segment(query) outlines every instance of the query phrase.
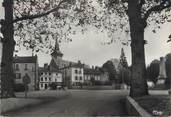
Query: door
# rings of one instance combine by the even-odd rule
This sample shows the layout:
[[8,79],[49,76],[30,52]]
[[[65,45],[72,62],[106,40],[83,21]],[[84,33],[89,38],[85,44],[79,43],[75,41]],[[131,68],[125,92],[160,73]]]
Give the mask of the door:
[[45,84],[45,89],[47,89],[47,84]]

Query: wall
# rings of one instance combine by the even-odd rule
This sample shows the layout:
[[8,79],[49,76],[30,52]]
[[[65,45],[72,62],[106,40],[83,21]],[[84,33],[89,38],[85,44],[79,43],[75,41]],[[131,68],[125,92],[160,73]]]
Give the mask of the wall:
[[[84,74],[83,76],[84,73],[83,68],[71,67],[71,80],[72,84],[76,82],[82,82],[83,84],[84,80]],[[75,79],[76,75],[78,79],[76,81]],[[75,73],[75,70],[79,71],[77,72],[79,73]],[[80,77],[82,77],[82,80],[80,80]],[[78,72],[81,71],[81,73]]]
[[[29,90],[35,90],[36,86],[36,83],[38,74],[37,67],[35,63],[14,63],[13,65],[16,66],[16,64],[18,64],[19,68],[17,71],[14,66],[14,73],[17,74],[15,73],[20,73],[21,74],[21,78],[19,79],[15,79],[15,83],[19,84],[17,83],[23,83],[23,77],[25,76],[26,72],[30,78],[31,81],[29,85],[27,86],[29,86]],[[27,64],[27,71],[25,68],[25,64]]]
[[[43,73],[40,77],[39,89],[42,90],[46,89],[45,88],[45,83],[47,85],[47,89],[49,89],[49,84],[54,83],[60,83],[61,85],[62,81],[62,73],[55,72],[51,72],[45,71],[47,72],[41,72]],[[46,77],[47,80],[45,80]],[[43,80],[44,81],[41,80],[42,78]]]

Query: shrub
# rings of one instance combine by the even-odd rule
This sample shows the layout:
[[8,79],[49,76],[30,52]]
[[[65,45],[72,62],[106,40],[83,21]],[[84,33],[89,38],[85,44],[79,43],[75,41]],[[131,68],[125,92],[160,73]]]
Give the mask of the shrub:
[[57,88],[57,84],[53,83],[49,84],[50,89],[52,90],[56,90]]
[[14,91],[17,92],[24,92],[25,91],[25,87],[24,84],[20,83],[21,84],[15,84],[14,87]]

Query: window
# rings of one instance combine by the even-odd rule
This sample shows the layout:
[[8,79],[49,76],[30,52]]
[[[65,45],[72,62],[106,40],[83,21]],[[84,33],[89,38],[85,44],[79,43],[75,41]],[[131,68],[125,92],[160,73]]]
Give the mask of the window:
[[21,73],[16,73],[15,75],[16,79],[21,79]]
[[81,74],[81,70],[80,69],[79,74]]
[[75,76],[75,80],[78,80],[78,78],[79,77]]
[[47,81],[47,78],[45,76],[45,81]]
[[77,69],[76,71],[75,69],[75,73],[78,73]]
[[51,73],[48,74],[51,75]]
[[80,75],[80,80],[82,80],[82,77]]
[[41,84],[41,87],[43,87],[43,84]]
[[43,72],[40,74],[43,75]]
[[57,79],[55,79],[55,82],[57,82]]
[[49,81],[51,81],[51,78],[49,78]]
[[20,65],[16,64],[15,69],[18,70],[19,70],[19,66]]
[[27,65],[26,63],[25,66],[25,70],[28,70]]

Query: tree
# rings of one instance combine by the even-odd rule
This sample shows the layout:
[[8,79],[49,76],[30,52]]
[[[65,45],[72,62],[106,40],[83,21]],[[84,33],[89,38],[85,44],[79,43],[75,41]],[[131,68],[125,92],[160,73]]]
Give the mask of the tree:
[[118,67],[118,69],[123,69],[123,68],[127,69],[128,68],[128,64],[126,58],[123,47],[121,50],[121,52],[120,59]]
[[128,65],[124,51],[123,47],[121,50],[121,52],[120,59],[118,67],[119,71],[119,77],[121,81],[121,83],[131,84],[129,82],[129,70]]
[[[144,46],[147,42],[144,38],[144,29],[152,23],[157,25],[154,25],[158,28],[160,28],[161,27],[157,24],[163,23],[168,21],[169,22],[170,13],[171,9],[171,0],[99,0],[100,3],[104,10],[104,19],[108,17],[110,17],[110,19],[108,18],[108,23],[103,24],[107,29],[111,30],[111,35],[116,31],[118,27],[114,28],[111,28],[114,26],[120,23],[119,27],[124,31],[129,34],[130,34],[131,40],[132,63],[132,72],[131,83],[130,96],[134,97],[135,96],[139,96],[148,95],[148,91],[145,73],[145,57]],[[154,34],[157,30],[153,30]],[[119,22],[124,21],[121,23]],[[126,44],[127,46],[127,43],[123,43]],[[113,40],[110,41],[113,42]]]
[[[84,23],[90,23],[88,19],[91,18],[86,15],[94,15],[89,11],[94,9],[89,5],[90,3],[84,0],[29,0],[31,1],[23,0],[4,0],[2,5],[3,5],[5,12],[5,19],[0,20],[1,28],[1,32],[3,35],[2,44],[3,42],[3,48],[1,66],[1,84],[2,92],[1,97],[10,97],[14,96],[13,86],[14,82],[12,63],[13,63],[13,57],[14,49],[15,45],[20,46],[22,45],[28,49],[31,49],[36,52],[40,51],[42,48],[47,49],[53,50],[54,47],[52,46],[53,42],[56,38],[60,39],[64,38],[68,41],[71,41],[68,35],[75,32],[74,29],[71,33],[71,26],[83,27]],[[14,41],[14,34],[17,38]],[[51,37],[53,41],[49,41]]]
[[113,65],[112,61],[107,61],[107,62],[103,64],[102,69],[106,70],[109,74],[109,79],[110,81],[114,81],[115,80],[116,72],[115,66]]
[[161,63],[157,60],[153,60],[147,68],[146,72],[147,70],[147,79],[149,79],[149,80],[154,82],[155,84],[157,81],[157,79],[159,75],[159,63]]
[[166,73],[167,77],[166,84],[168,88],[171,88],[171,53],[170,53],[166,55]]
[[[23,45],[27,47],[25,48],[30,48],[37,52],[42,49],[39,48],[46,48],[48,44],[48,48],[53,49],[51,41],[47,41],[49,36],[52,38],[58,37],[59,39],[64,38],[71,41],[68,36],[71,32],[71,23],[75,26],[85,26],[85,24],[90,24],[98,29],[101,27],[107,31],[109,31],[109,36],[111,39],[110,43],[114,42],[114,32],[117,30],[125,33],[126,34],[130,34],[131,38],[132,65],[132,75],[130,95],[133,96],[140,96],[148,94],[148,90],[146,81],[145,77],[145,60],[144,45],[146,42],[144,39],[144,31],[147,26],[152,22],[158,24],[163,23],[169,20],[170,14],[171,0],[150,0],[152,1],[144,0],[97,0],[100,4],[100,11],[98,5],[96,10],[94,6],[93,7],[94,1],[88,0],[32,0],[28,1],[24,0],[16,0],[13,6],[13,0],[4,0],[3,4],[5,11],[5,20],[1,20],[0,24],[2,25],[2,31],[4,38],[3,46],[2,65],[2,87],[4,91],[2,91],[2,95],[14,95],[8,92],[13,92],[11,87],[13,83],[12,73],[12,62],[15,42],[13,36],[14,31],[15,29],[15,34],[19,36],[19,40],[16,40],[16,45]],[[53,27],[53,31],[46,31]],[[124,45],[128,45],[128,43],[123,43]],[[13,24],[16,25],[14,30]],[[80,31],[84,32],[85,28]],[[161,28],[157,24],[156,27]],[[27,31],[29,35],[25,35]],[[45,35],[43,39],[41,35]],[[15,9],[13,14],[13,8]],[[54,24],[50,22],[56,22]],[[154,29],[153,32],[157,32]],[[73,30],[72,33],[76,33]],[[24,37],[30,37],[29,39]],[[11,84],[8,84],[10,80]],[[6,82],[8,85],[5,86]],[[13,20],[13,15],[15,17]],[[41,19],[41,21],[36,19]],[[60,29],[58,31],[55,29]],[[34,39],[32,35],[34,35]]]

